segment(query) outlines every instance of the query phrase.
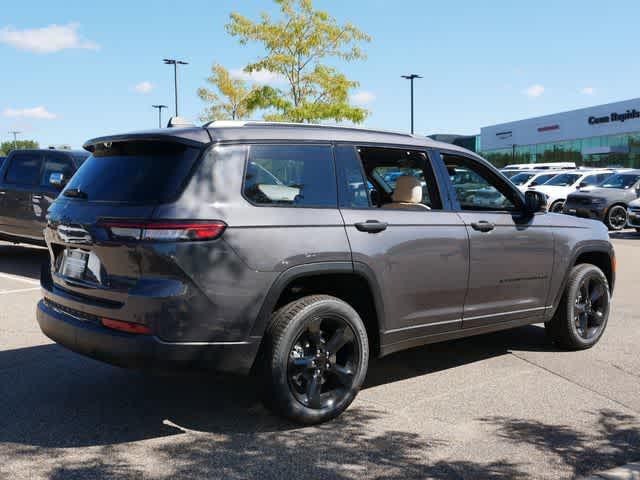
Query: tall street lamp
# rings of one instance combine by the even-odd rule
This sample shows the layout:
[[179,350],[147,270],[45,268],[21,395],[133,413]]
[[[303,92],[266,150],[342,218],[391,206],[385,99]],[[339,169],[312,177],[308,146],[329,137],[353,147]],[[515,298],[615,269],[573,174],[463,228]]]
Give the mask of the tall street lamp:
[[177,65],[186,65],[189,63],[180,60],[172,59],[166,59],[162,59],[165,64],[174,66],[174,80],[175,102],[175,112],[176,118],[178,115],[178,88]]
[[402,78],[410,80],[411,102],[411,134],[414,134],[414,79],[424,78],[417,74],[410,74],[408,75],[401,75]]
[[14,150],[17,150],[17,135],[23,132],[17,131],[11,131],[7,133],[9,133],[13,135],[14,139]]
[[163,108],[169,108],[165,105],[152,105],[152,107],[158,109],[158,127],[161,128],[162,128],[162,113],[161,113]]

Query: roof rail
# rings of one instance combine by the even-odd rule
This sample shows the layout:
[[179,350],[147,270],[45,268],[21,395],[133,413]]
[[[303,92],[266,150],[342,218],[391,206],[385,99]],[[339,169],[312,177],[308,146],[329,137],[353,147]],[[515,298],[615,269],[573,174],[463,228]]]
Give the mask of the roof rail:
[[206,128],[223,128],[236,127],[259,126],[265,126],[287,128],[331,128],[366,132],[392,134],[415,138],[416,136],[409,133],[382,129],[373,129],[353,126],[318,124],[287,122],[261,121],[249,120],[213,120],[202,125]]

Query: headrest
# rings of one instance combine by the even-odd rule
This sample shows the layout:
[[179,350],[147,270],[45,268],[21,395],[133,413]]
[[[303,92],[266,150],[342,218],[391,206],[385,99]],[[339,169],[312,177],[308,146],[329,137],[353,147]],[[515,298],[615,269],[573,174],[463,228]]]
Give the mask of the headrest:
[[397,178],[396,187],[392,195],[393,202],[412,203],[421,203],[422,199],[422,186],[419,179],[410,175],[403,175]]

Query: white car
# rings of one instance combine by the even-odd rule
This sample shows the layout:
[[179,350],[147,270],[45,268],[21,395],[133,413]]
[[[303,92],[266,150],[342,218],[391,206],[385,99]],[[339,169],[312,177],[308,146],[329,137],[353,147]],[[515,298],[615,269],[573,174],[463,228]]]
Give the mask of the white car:
[[511,181],[523,192],[524,192],[531,187],[539,186],[544,184],[556,176],[560,174],[560,172],[554,171],[550,172],[550,171],[526,171],[517,174],[510,178]]
[[547,207],[550,212],[561,213],[563,209],[564,203],[568,195],[580,189],[587,190],[598,185],[616,172],[609,170],[574,170],[557,174],[556,176],[542,185],[529,188],[544,193],[547,197]]

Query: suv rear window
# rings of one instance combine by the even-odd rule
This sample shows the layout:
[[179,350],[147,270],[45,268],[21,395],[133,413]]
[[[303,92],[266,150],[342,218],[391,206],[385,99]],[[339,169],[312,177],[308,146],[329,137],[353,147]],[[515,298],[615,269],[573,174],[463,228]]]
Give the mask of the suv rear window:
[[39,181],[42,162],[41,153],[21,153],[14,155],[9,164],[5,179],[7,183],[22,185],[37,185]]
[[94,153],[84,163],[70,181],[65,190],[80,190],[88,201],[127,203],[165,203],[174,200],[183,189],[200,151],[195,148],[172,142],[113,142],[112,144],[98,145]]

